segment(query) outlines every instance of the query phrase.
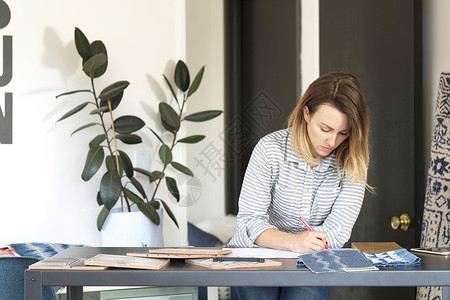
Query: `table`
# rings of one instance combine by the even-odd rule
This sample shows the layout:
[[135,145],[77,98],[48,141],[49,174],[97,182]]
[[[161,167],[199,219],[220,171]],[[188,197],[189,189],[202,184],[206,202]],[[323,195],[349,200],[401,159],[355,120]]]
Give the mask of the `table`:
[[[110,269],[98,271],[64,270],[25,270],[25,300],[41,300],[42,286],[67,286],[68,300],[74,300],[83,299],[83,286],[332,286],[373,286],[377,287],[412,286],[443,286],[443,299],[450,300],[450,257],[428,254],[419,254],[422,260],[421,266],[409,267],[382,268],[378,271],[350,272],[327,273],[318,275],[313,273],[304,267],[297,267],[295,259],[280,259],[284,264],[280,267],[234,270],[212,270],[190,264],[186,264],[181,260],[172,260],[170,264],[161,270]],[[125,254],[129,252],[144,252],[148,248],[113,248],[91,247],[72,247],[59,253],[54,257],[69,258],[90,258],[100,253],[107,254]]]

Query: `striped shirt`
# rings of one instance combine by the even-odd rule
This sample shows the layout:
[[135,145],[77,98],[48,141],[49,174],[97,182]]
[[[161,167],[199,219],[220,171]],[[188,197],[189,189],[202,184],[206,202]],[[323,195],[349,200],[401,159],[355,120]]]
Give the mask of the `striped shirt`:
[[313,230],[326,232],[328,245],[332,248],[340,248],[349,240],[353,226],[357,218],[361,208],[364,196],[365,188],[364,184],[350,184],[345,181],[341,182],[336,165],[336,158],[334,152],[326,157],[320,164],[313,168],[304,160],[296,156],[291,146],[289,129],[284,129],[267,135],[260,140],[254,149],[245,174],[239,200],[239,210],[237,218],[237,230],[227,246],[232,247],[254,247],[256,238],[264,231],[271,228],[290,233],[296,233],[307,230],[299,219],[300,215],[310,224]]

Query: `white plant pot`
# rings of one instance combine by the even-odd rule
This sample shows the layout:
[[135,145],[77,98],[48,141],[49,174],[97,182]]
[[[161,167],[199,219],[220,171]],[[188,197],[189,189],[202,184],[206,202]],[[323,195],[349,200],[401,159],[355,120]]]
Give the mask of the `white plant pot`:
[[152,222],[140,211],[122,212],[120,208],[113,208],[104,223],[101,233],[102,241],[102,246],[107,247],[163,247],[162,214],[162,209],[157,210],[161,221],[159,227]]

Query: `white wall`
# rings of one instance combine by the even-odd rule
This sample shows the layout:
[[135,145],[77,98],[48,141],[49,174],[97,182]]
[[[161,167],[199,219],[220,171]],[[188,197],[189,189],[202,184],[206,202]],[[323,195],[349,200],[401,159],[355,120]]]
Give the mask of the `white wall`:
[[[201,67],[205,65],[205,71],[202,83],[199,89],[189,100],[187,109],[188,113],[206,110],[224,110],[224,5],[223,0],[188,0],[186,4],[187,27],[186,40],[186,52],[187,62],[191,70],[191,77],[195,76]],[[190,193],[192,201],[188,205],[188,220],[194,223],[211,220],[224,216],[225,192],[224,188],[225,182],[225,164],[223,135],[224,125],[224,114],[210,121],[199,123],[186,123],[188,131],[194,134],[201,134],[207,137],[199,143],[187,146],[187,163],[194,173],[195,177],[192,183],[193,189]]]
[[434,125],[434,113],[438,90],[439,78],[441,72],[450,72],[450,37],[447,33],[450,22],[448,15],[450,11],[450,1],[446,0],[428,0],[423,2],[423,77],[424,127],[425,141],[425,170],[428,169],[433,123]]
[[[79,27],[91,41],[99,38],[106,44],[110,61],[108,71],[97,83],[100,88],[119,80],[127,80],[131,83],[116,114],[134,114],[140,116],[150,127],[154,128],[158,102],[171,96],[163,81],[161,74],[168,74],[178,59],[185,59],[185,2],[181,0],[135,0],[131,2],[114,0],[78,1],[41,0],[37,1],[6,1],[12,13],[11,22],[0,31],[0,38],[4,35],[13,35],[13,79],[6,87],[0,87],[0,97],[9,92],[13,93],[13,145],[0,145],[1,189],[0,219],[2,223],[0,234],[0,243],[32,241],[76,243],[100,245],[100,236],[96,228],[96,220],[99,210],[95,199],[100,178],[100,172],[88,183],[83,182],[80,176],[88,149],[87,144],[97,133],[85,131],[70,137],[70,133],[81,125],[96,120],[85,112],[55,125],[57,119],[87,97],[79,95],[56,100],[55,95],[68,91],[89,87],[89,80],[81,71],[81,64],[73,42],[74,27]],[[178,231],[167,218],[164,225],[166,245],[180,244],[186,240],[185,224]],[[148,130],[144,130],[141,136],[145,135],[141,150],[149,151],[153,157],[157,143]],[[181,224],[185,223],[186,214],[184,209],[175,208]],[[178,161],[185,162],[185,154],[180,152]],[[0,106],[4,107],[4,100],[0,99]]]

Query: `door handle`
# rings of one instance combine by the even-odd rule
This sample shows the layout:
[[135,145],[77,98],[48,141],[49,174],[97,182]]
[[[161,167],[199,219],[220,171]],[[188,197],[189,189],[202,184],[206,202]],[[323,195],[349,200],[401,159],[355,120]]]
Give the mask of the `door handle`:
[[399,217],[395,216],[392,217],[391,222],[391,227],[395,230],[399,228],[400,227],[403,231],[407,231],[411,222],[411,220],[408,214],[403,214]]

